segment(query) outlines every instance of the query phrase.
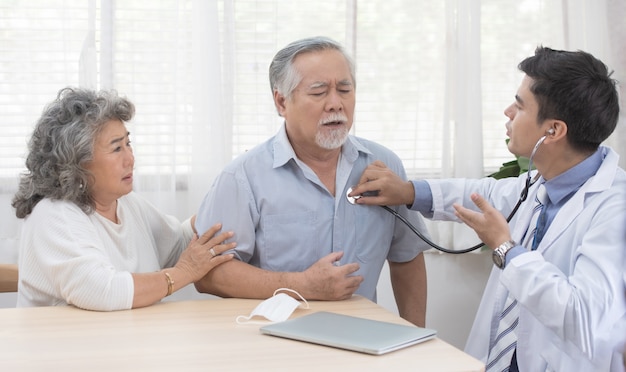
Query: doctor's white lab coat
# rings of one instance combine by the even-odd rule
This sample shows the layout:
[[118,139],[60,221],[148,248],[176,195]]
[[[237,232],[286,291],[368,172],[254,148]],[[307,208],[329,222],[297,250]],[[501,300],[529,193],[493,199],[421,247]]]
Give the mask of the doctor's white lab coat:
[[[558,212],[536,251],[525,253],[515,258],[502,271],[494,266],[484,292],[466,347],[465,351],[486,363],[490,342],[494,339],[499,315],[509,291],[519,301],[520,317],[516,333],[518,338],[517,358],[520,371],[609,371],[620,363],[613,358],[613,368],[611,360],[615,348],[626,335],[616,334],[617,325],[626,313],[626,290],[623,277],[626,266],[626,173],[618,167],[618,155],[610,149],[602,147],[605,158],[598,172],[583,185]],[[471,193],[476,192],[489,200],[493,206],[507,216],[517,201],[526,179],[526,173],[518,178],[469,180],[428,180],[433,196],[434,220],[457,220],[451,204],[456,203],[477,210],[470,198]],[[538,184],[535,184],[510,224],[513,240],[519,242],[529,225]]]

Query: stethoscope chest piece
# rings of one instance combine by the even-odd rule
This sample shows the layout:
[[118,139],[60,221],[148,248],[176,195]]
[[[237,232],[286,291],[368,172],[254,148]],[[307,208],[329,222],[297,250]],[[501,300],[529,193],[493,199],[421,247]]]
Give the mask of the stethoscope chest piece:
[[355,201],[361,197],[362,196],[358,195],[357,195],[353,197],[348,195],[352,192],[353,189],[351,187],[347,189],[346,197],[349,203],[354,205],[357,202]]
[[349,187],[347,191],[346,196],[347,199],[350,204],[356,204],[356,200],[359,199],[364,196],[376,196],[378,195],[378,191],[367,191],[365,192],[361,195],[356,195],[352,197],[348,195],[352,192],[353,188]]

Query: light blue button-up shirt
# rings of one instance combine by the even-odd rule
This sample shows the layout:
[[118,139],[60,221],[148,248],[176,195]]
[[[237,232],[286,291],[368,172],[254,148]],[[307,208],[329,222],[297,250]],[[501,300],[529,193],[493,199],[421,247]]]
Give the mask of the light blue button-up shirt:
[[[313,171],[296,157],[283,125],[277,135],[242,155],[224,168],[202,203],[197,215],[196,228],[200,234],[216,223],[222,222],[224,231],[234,230],[237,243],[236,258],[265,270],[296,272],[303,271],[323,257],[335,251],[344,251],[340,264],[357,262],[361,268],[355,275],[363,275],[364,281],[355,293],[376,300],[376,287],[381,270],[386,259],[395,262],[408,262],[428,248],[410,229],[381,207],[350,204],[346,198],[348,188],[356,185],[365,167],[375,160],[381,160],[392,170],[406,180],[406,175],[400,159],[389,149],[368,140],[350,136],[343,146],[337,168],[336,185],[336,196],[332,195]],[[427,231],[421,217],[404,206],[393,207],[420,230]]]

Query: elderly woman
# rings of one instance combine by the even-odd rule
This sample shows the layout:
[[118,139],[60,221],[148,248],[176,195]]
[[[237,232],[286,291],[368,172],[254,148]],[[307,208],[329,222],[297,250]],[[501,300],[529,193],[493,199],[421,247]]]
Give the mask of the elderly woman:
[[112,92],[67,88],[60,91],[56,100],[47,106],[37,124],[30,140],[26,166],[28,170],[21,178],[19,189],[12,202],[18,218],[24,218],[19,253],[18,307],[70,304],[85,309],[107,311],[143,307],[153,304],[177,290],[200,279],[214,267],[231,259],[233,255],[219,255],[224,251],[234,248],[236,244],[225,242],[234,235],[231,231],[217,234],[222,226],[216,224],[198,239],[193,229],[195,216],[181,223],[174,218],[163,214],[132,191],[133,181],[134,157],[125,123],[134,116],[134,104]]

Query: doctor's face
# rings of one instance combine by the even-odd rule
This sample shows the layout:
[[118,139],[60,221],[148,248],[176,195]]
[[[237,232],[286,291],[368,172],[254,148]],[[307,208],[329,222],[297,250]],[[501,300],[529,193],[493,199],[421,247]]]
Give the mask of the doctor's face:
[[509,138],[508,147],[509,151],[515,155],[520,156],[529,157],[535,145],[540,138],[545,135],[549,127],[546,121],[540,124],[537,120],[539,107],[534,95],[530,89],[533,79],[525,75],[515,97],[515,101],[505,109],[504,113],[510,120],[506,123],[507,135]]
[[288,99],[275,93],[276,104],[280,113],[285,119],[287,131],[290,141],[296,150],[304,148],[305,151],[330,150],[340,148],[346,139],[352,124],[355,104],[355,89],[348,63],[340,51],[334,50],[319,51],[302,53],[294,59],[293,66],[301,76],[301,80]]

